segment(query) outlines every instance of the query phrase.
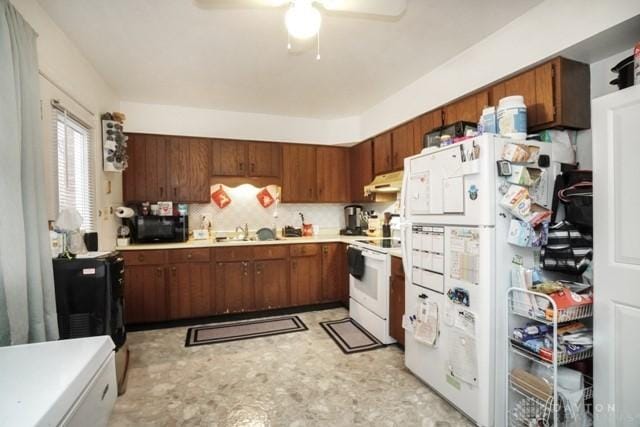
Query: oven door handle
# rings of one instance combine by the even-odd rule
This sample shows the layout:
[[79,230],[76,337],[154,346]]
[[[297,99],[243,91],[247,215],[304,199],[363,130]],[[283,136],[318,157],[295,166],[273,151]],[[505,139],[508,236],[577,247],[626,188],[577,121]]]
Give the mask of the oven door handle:
[[372,259],[381,261],[385,261],[387,257],[387,254],[372,252],[374,251],[362,250],[361,252],[364,257]]

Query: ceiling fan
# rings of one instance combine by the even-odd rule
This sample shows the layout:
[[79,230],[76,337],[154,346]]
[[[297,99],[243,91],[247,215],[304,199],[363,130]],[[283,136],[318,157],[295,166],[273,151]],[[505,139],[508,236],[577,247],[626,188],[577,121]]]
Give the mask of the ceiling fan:
[[[322,15],[320,10],[348,15],[364,17],[398,17],[406,10],[407,0],[196,0],[196,4],[203,8],[228,7],[232,6],[245,7],[267,7],[282,8],[287,7],[285,14],[285,25],[289,36],[295,39],[304,40],[317,36],[317,54],[316,59],[320,60],[319,45],[319,34],[322,21]],[[291,43],[289,39],[288,49],[291,49]]]

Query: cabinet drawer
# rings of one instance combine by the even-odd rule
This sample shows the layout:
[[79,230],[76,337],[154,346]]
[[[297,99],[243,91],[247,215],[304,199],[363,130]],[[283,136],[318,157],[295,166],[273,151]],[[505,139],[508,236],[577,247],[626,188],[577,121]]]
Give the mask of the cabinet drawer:
[[249,260],[253,258],[253,247],[231,247],[227,248],[216,248],[216,261],[222,261],[220,262],[231,261],[240,261]]
[[395,257],[391,257],[391,272],[392,276],[404,277],[404,273],[402,259],[394,256]]
[[166,250],[141,250],[139,251],[123,251],[122,254],[125,261],[125,265],[145,265],[166,264]]
[[292,244],[290,250],[290,255],[293,257],[309,256],[318,255],[320,248],[320,244]]
[[254,247],[254,259],[286,259],[288,254],[287,253],[287,247],[282,245],[268,245],[264,246],[258,246]]
[[195,249],[184,249],[172,250],[168,251],[168,258],[170,263],[174,263],[189,262],[193,261],[196,262],[208,262],[210,259],[210,250],[207,248],[199,248]]

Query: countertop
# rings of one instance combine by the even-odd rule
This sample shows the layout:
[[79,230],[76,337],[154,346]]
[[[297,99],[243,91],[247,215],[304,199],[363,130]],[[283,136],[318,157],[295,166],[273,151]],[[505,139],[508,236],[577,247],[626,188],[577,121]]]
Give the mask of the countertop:
[[[210,239],[204,240],[191,240],[184,242],[166,243],[133,244],[115,248],[119,251],[144,250],[158,250],[179,249],[220,247],[252,246],[315,243],[350,243],[356,240],[369,239],[382,239],[382,237],[349,236],[334,234],[319,235],[306,237],[288,237],[275,240],[262,241],[256,240],[230,240],[218,242]],[[393,256],[401,257],[401,249],[387,249],[386,252]]]

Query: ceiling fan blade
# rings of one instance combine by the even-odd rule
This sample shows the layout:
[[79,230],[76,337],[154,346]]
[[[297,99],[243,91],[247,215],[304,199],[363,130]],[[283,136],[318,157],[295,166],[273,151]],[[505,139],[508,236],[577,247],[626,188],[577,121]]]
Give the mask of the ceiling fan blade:
[[290,3],[290,0],[193,0],[194,4],[202,9],[227,8],[244,8],[267,7],[280,7]]
[[406,10],[407,4],[407,0],[314,0],[318,3],[322,5],[325,10],[332,11],[358,14],[375,15],[398,17]]

